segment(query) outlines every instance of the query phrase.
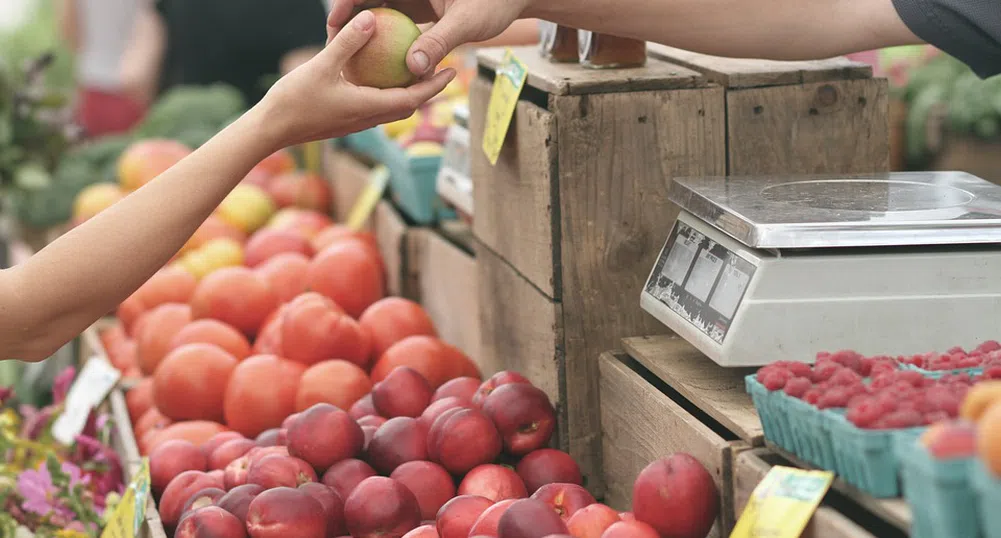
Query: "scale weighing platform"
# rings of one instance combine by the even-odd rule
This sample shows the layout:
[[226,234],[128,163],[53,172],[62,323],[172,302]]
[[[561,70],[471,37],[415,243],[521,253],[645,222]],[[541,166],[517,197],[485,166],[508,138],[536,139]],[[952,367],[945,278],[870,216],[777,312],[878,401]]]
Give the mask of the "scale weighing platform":
[[641,307],[723,367],[761,366],[777,360],[813,361],[817,352],[849,349],[865,354],[905,355],[946,350],[957,345],[969,349],[988,339],[1001,339],[1001,187],[961,172],[919,172],[856,176],[745,177],[674,179],[668,197],[682,209],[641,294]]

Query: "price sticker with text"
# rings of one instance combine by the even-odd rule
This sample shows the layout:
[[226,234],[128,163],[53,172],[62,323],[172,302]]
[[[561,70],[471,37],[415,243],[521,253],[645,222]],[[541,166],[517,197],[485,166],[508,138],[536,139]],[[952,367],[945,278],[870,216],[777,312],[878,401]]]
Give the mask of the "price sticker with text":
[[518,100],[527,78],[527,68],[514,54],[512,50],[507,49],[502,64],[498,67],[486,114],[486,122],[483,140],[483,149],[492,165],[496,164],[509,128]]
[[101,538],[136,538],[139,534],[145,519],[146,510],[150,489],[150,478],[148,458],[143,458],[137,473],[133,477],[128,487],[111,515],[107,520],[107,524],[101,535]]
[[835,475],[830,471],[809,470],[780,466],[774,466],[754,490],[732,532],[729,538],[798,538],[803,532],[832,483]]

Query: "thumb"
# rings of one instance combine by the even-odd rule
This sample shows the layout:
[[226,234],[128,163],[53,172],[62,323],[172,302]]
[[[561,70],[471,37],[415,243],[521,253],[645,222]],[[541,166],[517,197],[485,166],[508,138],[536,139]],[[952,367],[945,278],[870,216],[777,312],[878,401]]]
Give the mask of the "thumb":
[[468,24],[459,24],[459,17],[453,12],[448,12],[427,31],[422,34],[414,43],[407,58],[407,63],[412,73],[418,76],[423,76],[431,71],[454,49],[467,41],[471,29]]
[[362,11],[336,33],[321,53],[326,64],[336,72],[340,72],[344,64],[366,44],[374,33],[375,25],[375,16],[369,11]]

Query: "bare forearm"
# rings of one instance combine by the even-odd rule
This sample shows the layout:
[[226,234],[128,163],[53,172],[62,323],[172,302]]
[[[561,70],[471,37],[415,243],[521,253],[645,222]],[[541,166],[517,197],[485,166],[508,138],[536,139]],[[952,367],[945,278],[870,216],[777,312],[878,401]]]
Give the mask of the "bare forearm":
[[889,0],[534,0],[525,14],[573,27],[632,37],[711,55],[782,60],[820,59],[858,51],[921,42],[903,24]]
[[257,162],[276,149],[259,110],[253,110],[184,160],[126,198],[55,241],[5,276],[17,283],[18,294],[24,304],[7,304],[22,315],[13,322],[6,315],[2,319],[9,323],[21,323],[20,328],[0,327],[0,335],[20,335],[7,344],[8,358],[36,360],[73,338],[97,319],[112,310],[172,257],[203,221]]

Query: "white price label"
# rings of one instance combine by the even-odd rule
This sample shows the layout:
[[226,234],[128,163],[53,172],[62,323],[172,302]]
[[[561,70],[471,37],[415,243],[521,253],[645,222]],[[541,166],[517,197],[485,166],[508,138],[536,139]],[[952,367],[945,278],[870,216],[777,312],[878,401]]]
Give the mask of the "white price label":
[[56,440],[65,445],[72,444],[77,436],[82,432],[92,409],[104,400],[121,377],[121,373],[102,357],[96,355],[87,361],[68,392],[64,407],[64,411],[53,424],[52,433]]
[[689,276],[685,289],[700,301],[705,302],[708,298],[709,294],[722,266],[722,260],[707,251],[703,250],[699,255]]

